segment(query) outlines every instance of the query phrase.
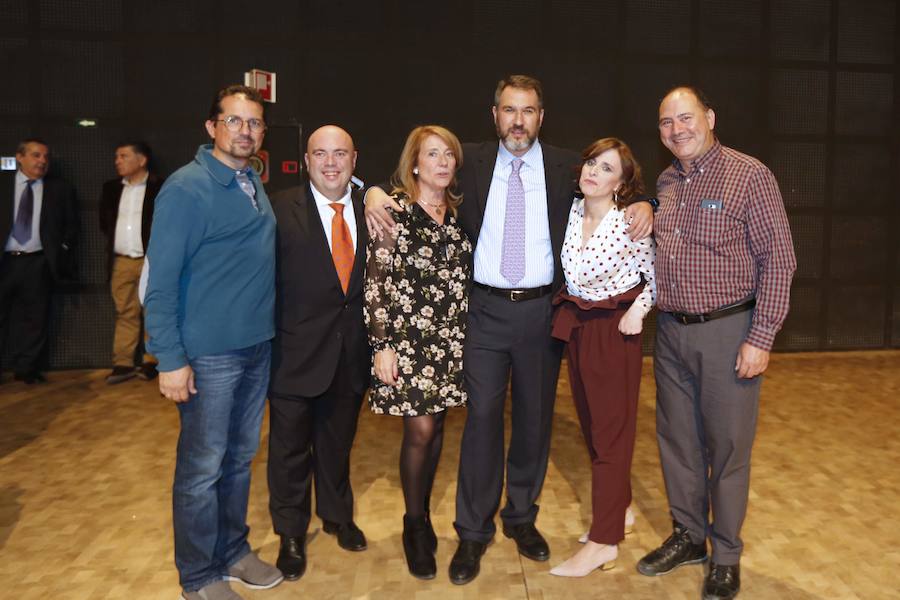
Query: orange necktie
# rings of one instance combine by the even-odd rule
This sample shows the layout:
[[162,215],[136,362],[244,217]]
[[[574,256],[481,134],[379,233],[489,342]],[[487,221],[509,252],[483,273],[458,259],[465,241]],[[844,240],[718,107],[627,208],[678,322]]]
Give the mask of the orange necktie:
[[332,255],[335,267],[343,290],[346,295],[353,266],[354,256],[353,244],[348,225],[343,217],[344,204],[339,203],[330,203],[329,205],[335,212],[332,222]]

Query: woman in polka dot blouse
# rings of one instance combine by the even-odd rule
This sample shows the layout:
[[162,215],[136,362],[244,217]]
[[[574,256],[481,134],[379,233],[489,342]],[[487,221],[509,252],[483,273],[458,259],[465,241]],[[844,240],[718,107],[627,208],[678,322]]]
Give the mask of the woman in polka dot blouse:
[[567,286],[557,294],[553,336],[568,342],[567,359],[572,393],[592,465],[592,525],[582,540],[586,544],[572,557],[550,571],[553,575],[582,577],[597,569],[612,569],[618,554],[618,544],[624,537],[627,520],[633,519],[628,508],[631,501],[630,471],[635,437],[637,404],[642,362],[641,334],[643,321],[655,301],[656,292],[654,272],[655,244],[652,238],[634,241],[628,236],[624,207],[644,191],[641,170],[627,144],[615,138],[603,138],[584,149],[579,185],[583,199],[576,198],[571,209],[561,256]]

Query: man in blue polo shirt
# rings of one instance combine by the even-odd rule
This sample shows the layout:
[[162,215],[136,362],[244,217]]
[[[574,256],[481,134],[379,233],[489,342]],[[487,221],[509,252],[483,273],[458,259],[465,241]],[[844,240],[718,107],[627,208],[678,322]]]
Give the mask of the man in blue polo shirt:
[[261,561],[249,548],[246,518],[250,484],[250,465],[258,446],[270,369],[270,341],[274,334],[275,216],[258,176],[248,166],[249,158],[260,148],[266,130],[262,100],[257,91],[243,86],[229,86],[216,94],[205,126],[214,143],[200,147],[193,161],[171,175],[157,197],[147,259],[149,273],[145,298],[146,324],[150,337],[149,350],[158,358],[160,393],[177,403],[181,422],[173,490],[173,517],[176,563],[185,600],[239,600],[227,581],[238,581],[255,590],[277,586],[284,578],[278,569]]

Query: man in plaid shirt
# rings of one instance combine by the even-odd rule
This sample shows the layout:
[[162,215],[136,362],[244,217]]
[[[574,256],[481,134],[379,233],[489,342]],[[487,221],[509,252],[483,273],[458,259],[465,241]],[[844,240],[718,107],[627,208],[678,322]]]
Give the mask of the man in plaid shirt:
[[740,532],[748,500],[750,455],[756,427],[761,376],[767,366],[772,343],[788,312],[791,279],[796,266],[790,231],[779,189],[771,172],[760,161],[720,144],[714,135],[715,113],[701,91],[690,87],[675,87],[660,104],[658,125],[662,142],[676,158],[658,178],[659,213],[656,218],[658,307],[655,359],[657,394],[657,436],[674,531],[664,543],[637,563],[639,572],[650,576],[661,575],[683,565],[707,561],[706,537],[711,539],[712,559],[703,590],[703,599],[730,599],[737,595],[740,586],[739,563],[742,547]]

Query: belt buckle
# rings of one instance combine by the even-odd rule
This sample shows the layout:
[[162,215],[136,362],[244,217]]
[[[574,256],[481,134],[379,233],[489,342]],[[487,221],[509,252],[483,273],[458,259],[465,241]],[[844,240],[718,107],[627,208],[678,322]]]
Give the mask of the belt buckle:
[[509,298],[511,302],[517,302],[521,300],[526,294],[526,290],[509,290]]

